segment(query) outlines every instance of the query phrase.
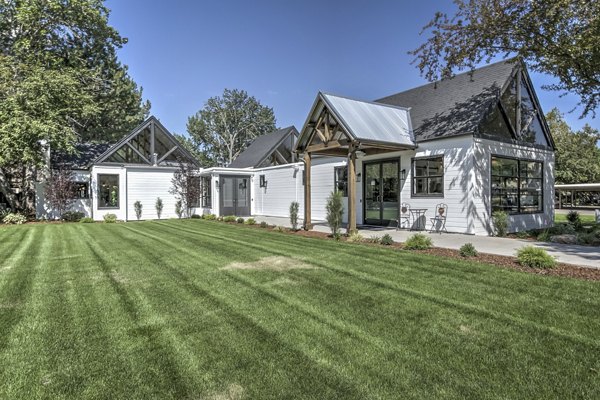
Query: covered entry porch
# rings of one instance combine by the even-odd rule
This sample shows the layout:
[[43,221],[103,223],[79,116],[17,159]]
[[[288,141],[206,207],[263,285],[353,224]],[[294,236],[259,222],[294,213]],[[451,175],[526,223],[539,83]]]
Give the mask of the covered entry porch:
[[[308,230],[312,228],[311,209],[311,166],[315,157],[334,157],[346,159],[348,204],[347,205],[347,233],[355,232],[357,225],[357,209],[363,205],[357,204],[357,176],[362,175],[364,180],[363,220],[367,223],[382,224],[398,217],[400,173],[398,158],[391,160],[385,160],[390,153],[416,148],[410,122],[409,111],[404,108],[346,98],[329,94],[319,93],[300,135],[295,151],[300,154],[304,163],[304,229]],[[364,163],[364,171],[357,171],[357,158],[373,155],[381,156],[381,160],[373,160]],[[386,189],[386,185],[397,185],[395,190]],[[394,194],[396,199],[388,198]],[[389,203],[395,206],[388,207]]]

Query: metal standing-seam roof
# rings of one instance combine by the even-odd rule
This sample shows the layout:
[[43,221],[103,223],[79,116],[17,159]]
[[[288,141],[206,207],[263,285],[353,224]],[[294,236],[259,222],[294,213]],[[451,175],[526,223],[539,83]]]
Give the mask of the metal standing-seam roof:
[[408,146],[414,146],[414,140],[411,127],[411,123],[409,109],[390,105],[352,99],[345,97],[324,93],[321,95],[330,108],[337,116],[348,131],[349,134],[359,141],[389,143],[400,144]]

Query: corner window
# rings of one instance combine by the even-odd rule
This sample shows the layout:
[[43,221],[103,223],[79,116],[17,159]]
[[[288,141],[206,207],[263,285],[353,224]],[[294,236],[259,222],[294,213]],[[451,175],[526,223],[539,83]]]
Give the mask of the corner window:
[[514,214],[543,212],[543,162],[492,156],[491,161],[491,197],[492,211],[503,211]]
[[201,178],[195,176],[190,178],[190,185],[188,195],[185,197],[189,198],[189,208],[195,208],[200,207],[201,202],[200,198],[201,190]]
[[119,175],[115,174],[103,174],[98,176],[98,208],[110,208],[119,209]]
[[211,177],[207,176],[203,176],[205,177],[201,177],[201,191],[200,189],[201,196],[201,207],[206,208],[210,208],[212,207],[211,203]]
[[412,195],[415,197],[443,197],[444,173],[443,156],[436,157],[422,158],[412,159]]
[[341,191],[344,197],[348,197],[348,193],[347,184],[348,181],[347,168],[345,165],[340,167],[334,167],[334,187],[336,191]]
[[259,175],[259,186],[260,188],[264,188],[268,185],[267,184],[264,173],[263,175]]
[[89,183],[87,182],[72,182],[74,189],[74,198],[77,199],[88,199],[89,197]]

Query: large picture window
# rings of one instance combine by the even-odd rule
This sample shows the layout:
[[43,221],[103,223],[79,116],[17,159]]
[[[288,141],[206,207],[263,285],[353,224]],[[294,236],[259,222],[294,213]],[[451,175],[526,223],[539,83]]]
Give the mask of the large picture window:
[[347,168],[345,165],[340,167],[335,167],[334,172],[334,186],[336,191],[341,191],[344,197],[348,197],[348,192],[347,185],[348,181]]
[[119,209],[119,175],[113,174],[105,174],[101,175],[98,175],[98,208],[108,208]]
[[201,191],[200,189],[201,197],[201,207],[206,208],[210,208],[212,207],[211,203],[211,177],[207,176],[203,177],[201,177]]
[[494,156],[492,156],[491,163],[491,195],[492,211],[503,211],[514,214],[543,212],[543,166],[542,162],[510,158]]
[[412,195],[415,197],[443,197],[444,173],[443,156],[437,156],[439,157],[418,158],[412,160]]

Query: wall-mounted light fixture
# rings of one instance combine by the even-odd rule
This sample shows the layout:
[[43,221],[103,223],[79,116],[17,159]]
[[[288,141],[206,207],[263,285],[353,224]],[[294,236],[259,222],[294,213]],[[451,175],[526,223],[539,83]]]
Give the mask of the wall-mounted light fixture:
[[406,178],[406,169],[402,169],[401,172],[401,180],[403,180],[403,182]]
[[361,173],[359,172],[356,176],[356,182],[361,182]]

